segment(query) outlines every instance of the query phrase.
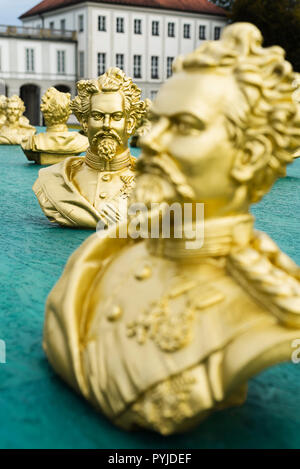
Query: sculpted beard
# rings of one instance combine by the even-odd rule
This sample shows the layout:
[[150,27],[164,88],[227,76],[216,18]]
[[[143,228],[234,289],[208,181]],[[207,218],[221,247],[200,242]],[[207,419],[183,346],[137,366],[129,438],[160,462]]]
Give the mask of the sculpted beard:
[[117,143],[113,138],[107,137],[108,138],[99,139],[98,143],[97,144],[97,153],[103,157],[107,160],[112,160],[116,154],[117,150]]
[[136,187],[132,196],[132,203],[144,203],[149,209],[152,203],[172,202],[176,199],[182,199],[184,200],[193,199],[194,195],[192,188],[188,185],[182,172],[177,168],[172,159],[167,154],[161,155],[149,156],[144,154],[138,161],[136,167],[138,174],[136,181]]
[[93,138],[92,142],[92,146],[97,148],[97,154],[102,156],[107,160],[112,160],[115,156],[117,152],[118,144],[121,144],[122,142],[118,134],[113,132],[105,133],[101,131],[96,134]]

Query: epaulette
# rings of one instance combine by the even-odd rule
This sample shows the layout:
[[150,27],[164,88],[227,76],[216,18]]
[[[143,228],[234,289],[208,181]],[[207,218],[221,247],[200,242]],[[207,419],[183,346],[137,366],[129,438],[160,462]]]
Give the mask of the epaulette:
[[253,240],[248,247],[230,254],[227,259],[227,269],[234,279],[255,299],[261,304],[283,324],[288,327],[300,327],[300,269],[287,255],[282,252],[276,244],[269,236],[262,232],[255,231]]

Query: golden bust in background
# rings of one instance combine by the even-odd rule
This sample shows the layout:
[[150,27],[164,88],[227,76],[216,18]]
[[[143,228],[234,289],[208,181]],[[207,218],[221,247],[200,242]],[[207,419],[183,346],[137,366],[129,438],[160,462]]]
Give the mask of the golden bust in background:
[[89,140],[89,147],[85,157],[71,157],[60,163],[51,167],[40,170],[39,177],[33,187],[42,209],[49,220],[66,226],[94,228],[100,220],[104,227],[121,220],[124,215],[119,209],[119,203],[120,197],[126,199],[133,188],[134,180],[134,174],[133,170],[134,160],[130,153],[128,146],[128,139],[134,132],[145,111],[145,103],[140,99],[141,91],[124,72],[117,68],[111,68],[106,73],[95,80],[81,81],[77,83],[78,93],[72,104],[72,108]]
[[16,95],[14,95],[10,98],[6,98],[6,104],[5,108],[6,114],[6,120],[0,130],[0,144],[4,144],[15,145],[21,144],[23,139],[36,133],[36,129],[28,123],[29,121],[23,114],[25,111],[24,101]]
[[2,95],[0,95],[0,128],[5,124],[6,120],[6,116],[7,100],[6,96]]
[[[226,28],[220,41],[207,41],[194,52],[175,61],[173,77],[162,86],[152,107],[152,128],[141,141],[142,155],[137,164],[137,180],[131,201],[153,207],[153,203],[191,204],[191,223],[184,238],[176,238],[177,217],[170,217],[170,237],[139,239],[112,237],[113,227],[104,235],[94,234],[72,255],[61,278],[48,297],[44,331],[44,349],[52,366],[62,378],[116,424],[128,430],[141,426],[165,434],[188,430],[214,411],[243,403],[247,393],[247,380],[272,364],[291,359],[293,340],[300,338],[300,270],[266,234],[254,230],[249,207],[267,193],[277,178],[285,175],[286,165],[293,160],[292,153],[300,144],[300,113],[292,99],[294,74],[280,47],[263,48],[261,32],[249,23],[237,23]],[[204,236],[201,244],[195,233],[201,221],[195,215],[198,203],[204,203]],[[128,234],[134,219],[132,215],[128,225]],[[153,214],[150,210],[148,218],[152,224]],[[125,227],[118,224],[119,233]]]
[[71,95],[68,93],[63,93],[52,87],[43,95],[40,108],[44,116],[45,123],[47,127],[46,132],[30,137],[22,143],[22,148],[28,159],[34,161],[39,164],[52,164],[57,163],[63,160],[68,156],[77,155],[87,150],[88,146],[88,138],[78,132],[70,132],[66,124],[71,113],[70,105],[71,103]]

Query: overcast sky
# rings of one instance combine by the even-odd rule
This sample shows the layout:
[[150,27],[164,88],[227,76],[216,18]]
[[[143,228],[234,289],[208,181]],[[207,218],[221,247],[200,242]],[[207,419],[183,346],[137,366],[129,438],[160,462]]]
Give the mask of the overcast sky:
[[0,0],[0,24],[16,25],[22,23],[18,20],[18,16],[19,16],[40,2],[40,0]]

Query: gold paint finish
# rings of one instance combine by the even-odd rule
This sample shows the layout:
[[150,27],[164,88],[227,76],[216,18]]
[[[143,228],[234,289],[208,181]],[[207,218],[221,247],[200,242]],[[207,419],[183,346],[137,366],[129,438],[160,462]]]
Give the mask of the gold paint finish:
[[[36,133],[35,127],[31,126],[28,119],[23,114],[25,110],[24,102],[16,95],[14,95],[10,98],[1,97],[0,102],[0,144],[15,145],[20,145],[23,140]],[[6,117],[4,120],[4,110]]]
[[2,95],[0,95],[0,129],[5,124],[6,120],[6,116],[7,100],[6,96]]
[[[236,23],[226,28],[220,41],[206,41],[197,51],[176,60],[173,77],[162,86],[153,105],[151,129],[141,141],[143,152],[137,164],[138,174],[132,200],[138,202],[205,202],[204,242],[202,247],[189,250],[186,239],[128,239],[92,236],[71,256],[62,276],[47,299],[44,333],[44,348],[51,365],[62,378],[116,424],[127,430],[140,426],[165,434],[186,431],[216,411],[245,402],[248,379],[272,365],[292,359],[292,340],[300,338],[300,270],[266,234],[255,231],[249,208],[267,193],[277,178],[285,175],[286,165],[294,160],[292,154],[300,145],[300,113],[292,98],[294,74],[280,47],[263,48],[261,34],[254,25]],[[106,320],[116,304],[123,312],[116,322]],[[193,219],[194,226],[200,221]]]
[[88,140],[86,136],[82,135],[78,132],[70,132],[66,124],[71,113],[70,105],[71,101],[71,94],[61,92],[52,87],[43,95],[40,108],[43,113],[46,126],[46,132],[30,137],[22,142],[22,148],[25,154],[30,161],[34,161],[39,164],[46,165],[59,163],[69,156],[74,156],[86,151],[88,147]]
[[72,109],[89,140],[89,146],[85,157],[71,157],[58,164],[41,170],[33,188],[43,211],[50,221],[59,223],[64,226],[95,228],[99,220],[106,226],[121,221],[125,214],[123,208],[119,209],[119,201],[128,197],[134,185],[134,159],[130,154],[128,147],[128,140],[145,112],[145,104],[141,99],[141,90],[119,68],[112,68],[95,80],[81,81],[77,83],[78,95],[72,102]]
[[149,119],[151,110],[152,102],[150,99],[146,98],[145,101],[146,108],[146,112],[144,116],[140,122],[138,127],[137,128],[135,133],[132,138],[130,143],[132,147],[138,147],[140,146],[139,141],[139,139],[146,135],[148,131],[149,131],[151,127],[151,123]]

